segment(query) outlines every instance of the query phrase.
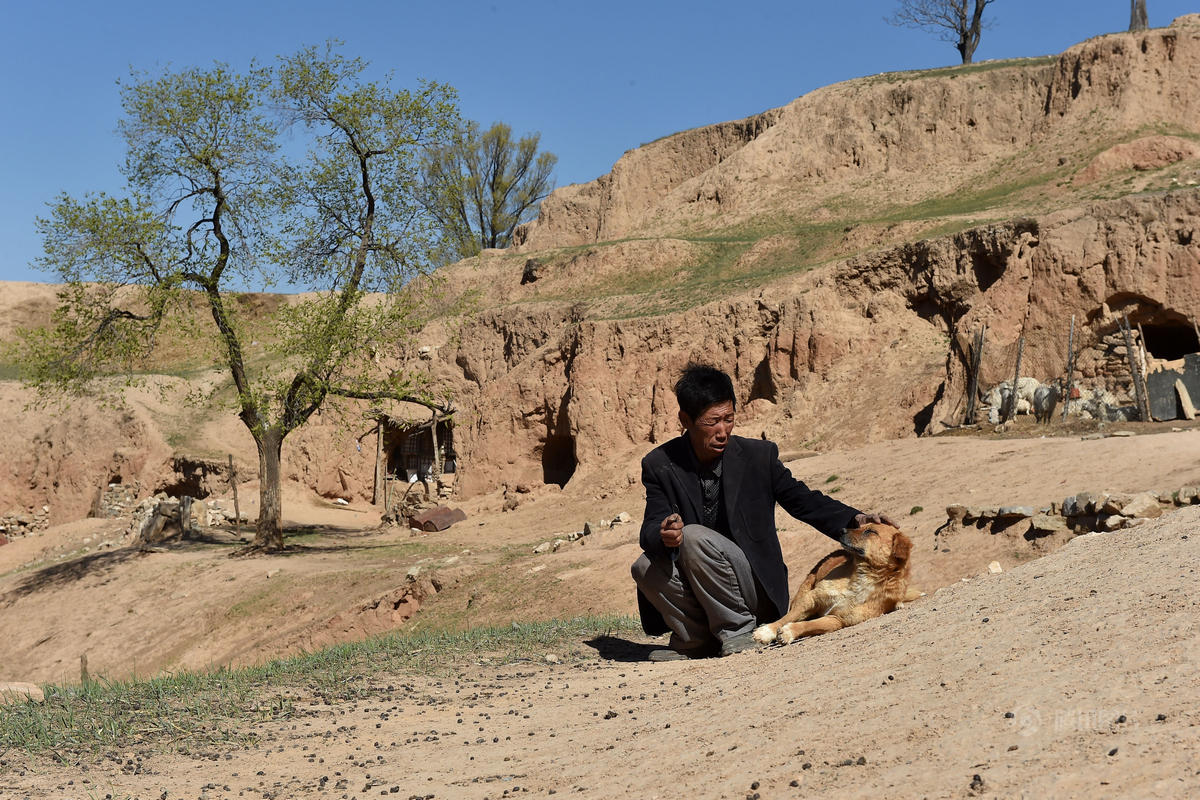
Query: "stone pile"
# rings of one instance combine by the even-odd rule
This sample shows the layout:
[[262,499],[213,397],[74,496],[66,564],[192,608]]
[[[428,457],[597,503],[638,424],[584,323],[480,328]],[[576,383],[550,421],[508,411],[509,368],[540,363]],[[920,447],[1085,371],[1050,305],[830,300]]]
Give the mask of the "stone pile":
[[[165,493],[160,492],[152,497],[146,498],[139,503],[134,511],[127,536],[132,536],[135,542],[150,544],[160,541],[181,530],[181,505],[180,500],[168,497]],[[193,504],[191,525],[195,525],[194,514],[198,507]]]
[[[205,526],[212,527],[227,524],[232,524],[237,521],[237,517],[232,500],[216,499],[210,499],[205,502],[204,507]],[[250,521],[244,511],[240,520],[242,524],[246,524]]]
[[980,507],[955,504],[946,507],[948,528],[966,525],[999,529],[1029,521],[1027,536],[1033,538],[1064,532],[1079,534],[1134,527],[1177,507],[1200,504],[1200,486],[1190,484],[1175,491],[1145,492],[1131,494],[1107,492],[1081,492],[1037,509],[1030,506],[1002,506]]
[[575,531],[549,541],[543,542],[533,548],[533,554],[542,554],[556,551],[566,544],[579,541],[594,534],[631,522],[633,517],[623,510],[612,519],[601,519],[595,522],[586,521],[581,531]]
[[132,511],[138,504],[138,497],[140,493],[140,486],[136,484],[109,483],[100,493],[91,516],[103,518],[115,518],[124,516]]
[[7,540],[39,533],[49,527],[50,508],[47,504],[39,507],[30,507],[26,512],[11,511],[0,517],[0,534]]

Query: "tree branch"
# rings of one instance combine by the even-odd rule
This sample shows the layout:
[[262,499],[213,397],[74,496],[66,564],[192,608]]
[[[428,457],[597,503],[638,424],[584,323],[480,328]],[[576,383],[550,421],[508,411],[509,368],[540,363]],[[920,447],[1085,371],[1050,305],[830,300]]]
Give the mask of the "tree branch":
[[453,402],[449,400],[439,403],[420,396],[387,392],[378,392],[364,391],[338,387],[329,387],[328,394],[349,399],[370,400],[390,400],[413,403],[444,414],[452,414],[455,410]]

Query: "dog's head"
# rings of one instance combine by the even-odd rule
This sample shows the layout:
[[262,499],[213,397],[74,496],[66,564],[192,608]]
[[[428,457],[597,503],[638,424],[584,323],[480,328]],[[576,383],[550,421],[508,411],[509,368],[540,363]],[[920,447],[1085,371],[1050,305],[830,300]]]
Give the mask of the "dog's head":
[[865,561],[873,567],[895,569],[904,567],[908,561],[912,545],[911,540],[898,529],[886,524],[874,523],[862,527],[845,530],[839,540],[843,547],[855,556]]

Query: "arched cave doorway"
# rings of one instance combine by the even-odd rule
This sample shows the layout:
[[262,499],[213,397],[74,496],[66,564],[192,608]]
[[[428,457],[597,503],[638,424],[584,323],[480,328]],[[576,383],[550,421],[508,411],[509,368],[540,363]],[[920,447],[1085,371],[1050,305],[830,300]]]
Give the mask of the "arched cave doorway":
[[543,444],[542,453],[543,483],[548,484],[556,484],[564,488],[575,472],[577,464],[575,452],[575,440],[573,436],[567,435],[548,435]]

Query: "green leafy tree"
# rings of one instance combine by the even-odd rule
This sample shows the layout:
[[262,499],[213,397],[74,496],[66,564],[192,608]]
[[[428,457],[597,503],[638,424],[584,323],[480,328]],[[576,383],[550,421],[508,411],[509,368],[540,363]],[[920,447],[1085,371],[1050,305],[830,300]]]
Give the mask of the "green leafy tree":
[[924,30],[938,34],[942,40],[952,43],[959,52],[962,64],[970,64],[981,37],[982,31],[987,25],[983,15],[986,7],[997,0],[900,0],[896,13],[887,20],[890,24]]
[[423,182],[422,201],[427,211],[437,219],[441,228],[445,258],[456,259],[476,255],[484,248],[503,248],[510,244],[514,228],[533,217],[540,202],[553,188],[552,174],[557,158],[553,153],[537,152],[541,134],[530,134],[514,140],[510,125],[497,122],[484,132],[474,121],[465,124],[447,145],[428,149],[422,163]]
[[[228,370],[236,396],[237,413],[257,444],[261,486],[259,515],[253,549],[282,549],[280,462],[282,442],[332,398],[401,399],[449,412],[449,404],[411,374],[381,367],[375,355],[399,346],[412,333],[421,293],[413,279],[428,272],[437,230],[416,199],[420,151],[450,140],[458,119],[451,87],[425,82],[414,92],[365,79],[365,62],[344,57],[332,46],[305,49],[269,68],[254,65],[241,75],[224,66],[134,75],[121,88],[128,196],[61,196],[38,223],[45,249],[38,266],[55,273],[64,285],[52,325],[27,334],[20,348],[30,382],[45,395],[88,391],[94,379],[136,367],[151,351],[164,324],[198,302],[211,314],[216,365]],[[242,288],[268,288],[281,280],[313,291],[283,307],[273,320],[272,350],[254,359],[247,358],[247,319],[235,299]],[[306,150],[300,160],[285,157],[287,152]]]

